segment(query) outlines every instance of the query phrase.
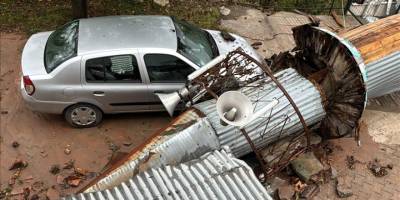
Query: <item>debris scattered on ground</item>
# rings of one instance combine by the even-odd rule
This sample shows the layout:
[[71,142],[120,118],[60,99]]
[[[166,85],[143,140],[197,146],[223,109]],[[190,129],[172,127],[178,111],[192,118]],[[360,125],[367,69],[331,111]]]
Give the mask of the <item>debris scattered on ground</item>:
[[13,142],[12,143],[12,147],[14,148],[18,148],[20,144],[16,141],[15,141]]
[[123,144],[124,146],[128,146],[132,145],[132,142],[127,141],[123,142]]
[[75,161],[71,159],[72,160],[67,161],[69,162],[64,163],[63,169],[70,169],[74,168],[75,162]]
[[301,179],[305,182],[309,180],[311,176],[317,174],[321,171],[323,170],[323,166],[320,161],[316,158],[313,152],[310,152],[302,154],[300,156],[290,162],[291,165],[293,169],[300,178]]
[[251,46],[255,49],[259,49],[259,48],[262,44],[262,42],[258,41],[251,44]]
[[320,187],[316,184],[310,184],[312,185],[307,185],[300,194],[300,197],[304,199],[313,199],[314,196],[320,192]]
[[1,114],[8,114],[8,111],[1,111]]
[[299,193],[304,190],[304,188],[308,185],[302,182],[303,181],[298,180],[296,184],[295,182],[294,188],[295,192]]
[[220,32],[220,33],[224,40],[229,41],[235,41],[236,40],[235,37],[233,37],[230,33],[223,31]]
[[7,187],[3,189],[0,191],[0,199],[5,199],[7,195],[11,192],[12,189],[9,187]]
[[58,174],[60,171],[60,166],[56,164],[54,166],[53,164],[50,168],[49,172],[54,175]]
[[108,146],[109,150],[111,150],[113,153],[118,151],[120,148],[118,145],[113,142],[110,138],[106,137],[105,140],[105,141]]
[[24,188],[16,190],[12,190],[8,195],[6,193],[7,197],[13,197],[17,199],[20,199],[15,196],[22,196],[21,200],[22,199],[29,199],[30,192],[30,188],[28,187],[24,187]]
[[222,6],[219,8],[219,12],[222,14],[220,15],[227,16],[231,13],[231,10],[230,9],[225,7],[226,6]]
[[346,198],[352,196],[353,194],[351,188],[351,183],[348,181],[343,177],[338,177],[336,183],[336,190],[338,197],[342,198]]
[[67,145],[64,150],[64,152],[67,156],[68,155],[71,153],[71,149],[69,148],[72,146],[68,145]]
[[26,168],[28,165],[28,163],[27,162],[20,159],[16,159],[12,165],[10,166],[9,170],[13,170]]
[[382,177],[387,175],[388,173],[387,169],[391,169],[394,167],[390,164],[386,165],[387,166],[382,166],[379,161],[378,159],[374,159],[374,160],[369,162],[367,166],[370,171],[371,171],[374,176],[378,177]]
[[355,165],[356,163],[360,163],[360,161],[356,160],[354,156],[352,154],[351,156],[347,156],[346,159],[346,163],[348,168],[351,169],[355,169]]
[[79,186],[80,182],[81,184],[82,179],[81,177],[72,175],[65,178],[66,183],[70,186],[75,187]]
[[9,180],[8,183],[9,186],[13,186],[14,185],[16,180],[19,178],[21,171],[23,168],[19,168],[21,169],[16,170]]
[[63,167],[59,172],[60,174],[56,176],[56,181],[58,185],[65,189],[72,187],[77,187],[81,184],[83,180],[85,180],[89,178],[93,178],[96,174],[96,173],[89,172],[83,168],[75,167],[75,161],[73,160],[69,160],[71,161],[66,162]]
[[76,174],[77,174],[81,176],[87,176],[85,175],[89,172],[86,170],[78,167],[77,166],[74,170]]

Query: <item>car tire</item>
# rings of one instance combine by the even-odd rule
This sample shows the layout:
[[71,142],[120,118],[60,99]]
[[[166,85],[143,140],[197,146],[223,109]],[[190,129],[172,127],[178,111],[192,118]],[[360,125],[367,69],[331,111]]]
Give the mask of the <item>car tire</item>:
[[73,127],[78,128],[86,128],[93,127],[99,124],[102,120],[103,114],[101,110],[96,106],[89,104],[81,103],[70,106],[66,109],[64,113],[65,120]]

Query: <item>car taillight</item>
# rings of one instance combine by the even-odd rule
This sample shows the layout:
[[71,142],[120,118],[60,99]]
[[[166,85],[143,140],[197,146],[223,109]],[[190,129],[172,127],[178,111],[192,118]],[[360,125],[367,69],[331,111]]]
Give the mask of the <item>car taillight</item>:
[[35,91],[35,87],[33,83],[29,77],[30,76],[23,76],[23,80],[25,91],[26,91],[28,95],[32,95]]

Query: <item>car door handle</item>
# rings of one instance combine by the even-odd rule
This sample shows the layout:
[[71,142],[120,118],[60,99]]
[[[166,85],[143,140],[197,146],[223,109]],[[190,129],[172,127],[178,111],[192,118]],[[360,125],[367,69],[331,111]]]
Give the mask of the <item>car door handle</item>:
[[102,91],[94,91],[93,94],[95,96],[105,96],[105,93]]

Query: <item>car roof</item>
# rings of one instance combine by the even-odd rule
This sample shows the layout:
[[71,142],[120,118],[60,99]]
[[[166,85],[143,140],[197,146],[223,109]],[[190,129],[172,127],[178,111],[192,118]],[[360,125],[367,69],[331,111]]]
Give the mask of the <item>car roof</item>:
[[78,55],[104,51],[113,50],[132,48],[138,49],[143,48],[163,48],[177,50],[177,41],[174,24],[170,16],[154,16],[148,15],[146,16],[136,15],[134,16],[113,16],[89,18],[85,19],[80,19],[78,42]]

